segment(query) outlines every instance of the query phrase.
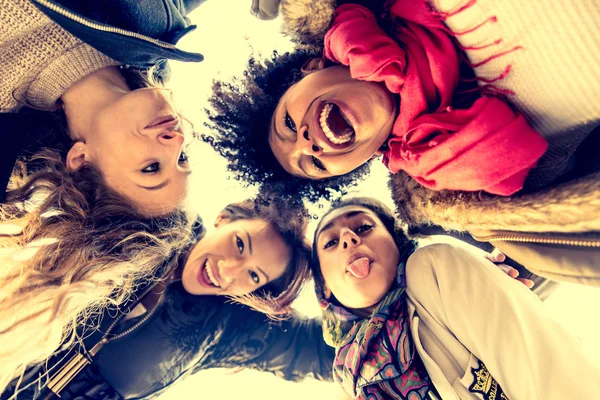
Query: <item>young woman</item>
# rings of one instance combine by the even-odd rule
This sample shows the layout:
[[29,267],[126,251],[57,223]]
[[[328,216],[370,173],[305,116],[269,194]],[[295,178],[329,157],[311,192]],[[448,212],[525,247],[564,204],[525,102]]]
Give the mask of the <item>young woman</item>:
[[[131,301],[121,307],[108,308],[99,319],[88,320],[88,328],[78,330],[83,343],[56,355],[51,362],[29,371],[15,393],[23,396],[28,392],[34,399],[54,392],[64,399],[81,398],[101,398],[105,399],[142,398],[154,396],[179,379],[203,369],[245,367],[269,371],[288,380],[297,380],[307,375],[322,379],[330,379],[333,354],[322,341],[320,322],[296,316],[280,322],[269,321],[269,317],[280,319],[290,312],[290,304],[298,294],[309,274],[310,247],[305,242],[305,218],[291,210],[282,212],[278,204],[259,201],[234,204],[226,207],[215,221],[215,229],[206,233],[201,225],[195,228],[196,241],[186,252],[167,263],[156,276],[162,277],[157,281],[142,281]],[[86,367],[74,370],[70,360],[78,357]],[[232,303],[232,299],[248,306]]]
[[[185,195],[187,181],[190,171],[183,148],[186,124],[174,103],[171,91],[150,82],[154,77],[159,81],[167,77],[167,59],[186,61],[202,61],[202,55],[179,51],[173,43],[194,28],[185,17],[199,2],[164,3],[160,1],[155,5],[129,1],[116,2],[109,7],[105,4],[86,5],[75,2],[56,0],[2,1],[2,33],[0,43],[0,74],[4,76],[0,90],[0,113],[15,113],[25,106],[55,112],[57,118],[49,118],[42,113],[2,116],[7,121],[11,131],[18,134],[6,135],[8,144],[3,151],[14,160],[23,150],[37,152],[40,142],[53,148],[67,140],[64,159],[67,170],[74,171],[86,164],[93,165],[101,174],[103,184],[129,201],[135,211],[150,216],[168,213],[179,206]],[[12,170],[11,162],[3,161],[2,181],[5,185]],[[156,72],[135,72],[135,69],[152,70]],[[125,73],[121,67],[134,68]]]
[[[562,12],[549,4],[538,21],[539,10],[532,7],[516,15],[516,8],[483,2],[430,2],[435,12],[426,13],[421,2],[407,15],[411,1],[385,2],[392,7],[384,10],[382,2],[367,2],[381,18],[378,23],[408,44],[398,46],[375,25],[373,16],[359,6],[343,5],[332,24],[335,2],[283,2],[281,8],[287,30],[303,48],[326,47],[325,58],[338,60],[336,65],[322,61],[320,53],[303,50],[275,56],[261,64],[252,59],[245,77],[233,84],[216,83],[211,117],[216,134],[205,139],[230,161],[233,172],[249,182],[278,181],[282,192],[298,193],[312,200],[338,193],[368,175],[368,161],[346,175],[331,177],[317,168],[331,162],[339,173],[351,169],[378,152],[387,153],[389,162],[410,165],[417,169],[393,170],[390,187],[402,220],[416,231],[435,224],[446,230],[470,232],[480,240],[496,244],[532,272],[551,279],[598,285],[600,210],[595,200],[600,196],[598,173],[600,161],[591,149],[599,145],[600,135],[595,130],[600,112],[592,100],[600,85],[590,61],[581,68],[554,59],[587,60],[590,53],[566,38],[578,37],[576,42],[587,43],[588,38],[600,34],[591,21],[600,12],[596,5],[568,4]],[[524,179],[527,168],[519,170],[517,140],[503,142],[500,134],[463,149],[462,135],[475,122],[491,127],[479,118],[486,115],[485,109],[473,120],[475,104],[492,101],[499,90],[520,109],[549,143],[549,148],[525,183],[526,189],[506,199],[480,192],[440,191],[434,186],[445,179],[450,188],[471,190],[469,180],[479,173],[481,178],[495,168],[511,170]],[[451,52],[435,53],[432,43],[447,44],[452,36],[468,57],[479,80],[483,83],[472,106],[453,103],[451,110],[428,111],[411,121],[403,121],[403,106],[411,117],[425,105],[436,107],[458,98],[441,95],[451,88],[444,73],[437,74]],[[346,143],[328,143],[320,122],[333,125],[348,133],[348,117],[339,113],[340,106],[324,109],[324,98],[356,109],[373,135],[362,135],[367,129],[352,133]],[[589,24],[563,22],[548,38],[546,26],[555,26],[554,18],[569,20],[574,15],[584,15]],[[579,84],[567,87],[542,83],[562,81],[564,66]],[[482,148],[497,140],[507,145],[505,157]],[[426,61],[441,61],[420,69],[432,74],[413,76],[409,66]],[[382,128],[391,122],[401,129],[412,126],[404,139]],[[416,90],[400,95],[400,110],[390,106],[399,99],[388,94],[403,81],[400,91]],[[397,60],[390,62],[390,53],[407,50],[407,65]],[[523,117],[508,111],[514,123],[523,123]],[[399,67],[407,67],[404,82],[397,73]],[[578,25],[566,35],[561,34],[563,27]],[[376,62],[385,62],[389,69],[376,69]],[[553,51],[553,43],[560,43],[563,53]],[[424,92],[415,89],[414,82],[421,82]],[[506,194],[481,186],[487,192]],[[405,22],[391,15],[404,15]],[[465,119],[457,122],[452,119],[460,115]],[[420,42],[425,53],[416,51]],[[459,86],[472,84],[461,79]],[[386,86],[373,80],[386,80]],[[491,133],[483,128],[477,134]],[[439,25],[442,18],[448,27]]]
[[313,244],[314,272],[317,293],[324,313],[325,340],[337,350],[333,365],[335,381],[353,398],[437,399],[542,398],[546,399],[589,398],[599,391],[600,367],[586,355],[574,336],[551,317],[540,301],[521,284],[509,279],[489,262],[465,250],[448,245],[435,244],[415,250],[415,244],[403,234],[390,210],[374,199],[358,198],[342,202],[330,210],[320,221]]
[[[136,280],[155,271],[164,259],[187,243],[188,219],[180,210],[190,172],[184,151],[184,136],[190,136],[169,90],[150,82],[154,77],[160,82],[168,77],[167,59],[201,61],[203,56],[178,50],[174,43],[193,28],[185,17],[200,1],[162,2],[115,1],[90,4],[63,0],[1,0],[0,15],[0,117],[3,130],[0,160],[0,190],[2,233],[0,240],[2,270],[0,274],[0,334],[4,345],[1,353],[0,388],[27,366],[42,361],[52,354],[61,343],[68,342],[82,316],[95,312],[110,304],[119,305],[131,295]],[[33,154],[37,155],[12,174],[16,159]],[[45,146],[58,151],[38,153]],[[9,191],[4,191],[12,175]]]

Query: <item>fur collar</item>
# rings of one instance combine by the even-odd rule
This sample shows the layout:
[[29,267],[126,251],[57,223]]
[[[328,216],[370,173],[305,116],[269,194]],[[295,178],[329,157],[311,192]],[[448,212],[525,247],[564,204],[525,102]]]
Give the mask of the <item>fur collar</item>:
[[450,230],[475,232],[483,230],[490,231],[500,230],[526,232],[560,232],[567,233],[600,231],[600,173],[591,174],[586,177],[532,193],[518,193],[510,197],[493,196],[481,192],[435,191],[424,188],[404,172],[400,172],[390,177],[389,186],[401,220],[411,226],[426,224],[436,224]]

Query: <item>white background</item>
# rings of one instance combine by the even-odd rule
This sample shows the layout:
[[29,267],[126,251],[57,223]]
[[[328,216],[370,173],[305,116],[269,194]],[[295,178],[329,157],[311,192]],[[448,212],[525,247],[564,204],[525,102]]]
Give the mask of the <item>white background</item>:
[[[279,20],[265,22],[257,20],[249,14],[250,0],[232,0],[224,1],[212,0],[199,7],[191,16],[192,22],[198,25],[198,29],[183,39],[179,44],[183,49],[203,53],[206,61],[196,64],[172,63],[173,75],[170,85],[176,92],[177,98],[187,117],[194,122],[197,131],[203,132],[204,110],[210,90],[212,79],[227,79],[242,72],[250,54],[269,56],[274,49],[284,51],[291,48],[290,44],[278,34]],[[301,383],[290,383],[256,371],[245,371],[233,374],[229,371],[213,370],[201,372],[174,386],[160,399],[196,399],[200,398],[243,399],[329,399],[335,396],[337,389],[331,384],[307,380]],[[190,159],[194,170],[191,183],[190,204],[204,219],[207,224],[213,221],[217,214],[225,205],[252,196],[255,191],[241,188],[233,179],[228,179],[225,170],[225,163],[205,144],[194,144]],[[600,302],[600,289],[564,284],[546,303],[553,313],[582,339],[582,343],[600,364],[600,346],[597,339],[600,335],[600,319],[598,309]],[[379,198],[392,205],[386,182],[386,172],[382,166],[376,165],[373,169],[372,177],[358,188],[358,192]],[[317,315],[318,311],[312,290],[308,288],[296,304],[300,310],[310,315]],[[311,237],[314,227],[308,231]]]

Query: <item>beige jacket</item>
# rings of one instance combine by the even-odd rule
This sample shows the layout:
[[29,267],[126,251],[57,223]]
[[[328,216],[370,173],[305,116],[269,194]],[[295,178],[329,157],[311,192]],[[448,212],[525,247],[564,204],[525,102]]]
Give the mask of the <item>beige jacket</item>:
[[406,270],[411,330],[418,352],[437,390],[443,399],[481,399],[542,400],[595,399],[600,393],[600,363],[587,356],[578,340],[554,318],[539,300],[521,283],[508,277],[491,263],[463,249],[443,244],[435,244],[418,249],[408,260]]

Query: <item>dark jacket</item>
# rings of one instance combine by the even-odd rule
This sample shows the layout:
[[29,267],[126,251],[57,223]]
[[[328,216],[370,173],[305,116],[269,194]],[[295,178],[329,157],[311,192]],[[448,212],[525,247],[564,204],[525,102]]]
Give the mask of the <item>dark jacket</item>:
[[[186,52],[178,49],[174,46],[185,34],[195,29],[195,25],[191,25],[186,15],[201,4],[205,0],[146,0],[142,2],[135,0],[104,0],[92,1],[70,0],[31,0],[37,7],[57,23],[72,34],[108,56],[124,64],[142,69],[158,65],[162,79],[168,79],[168,66],[165,61],[169,59],[181,61],[198,62],[204,60],[201,54]],[[48,126],[52,126],[56,116],[30,110],[24,110],[14,114],[0,114],[0,124],[3,141],[0,151],[0,202],[4,200],[5,190],[16,159],[21,156],[37,152],[43,147],[57,147],[64,148],[64,132],[49,132]]]
[[[161,393],[176,381],[204,369],[215,368],[251,368],[272,373],[286,380],[298,381],[308,376],[321,380],[331,380],[331,368],[335,351],[322,340],[321,320],[297,316],[289,320],[278,322],[271,321],[264,315],[241,305],[230,303],[227,298],[220,296],[194,296],[186,293],[179,281],[169,285],[163,299],[149,318],[135,328],[144,316],[127,321],[116,333],[127,332],[124,336],[105,345],[93,358],[93,362],[77,375],[61,393],[61,399],[108,399],[151,398]],[[62,360],[57,364],[62,365],[75,353],[72,348],[69,353],[65,352],[57,355],[50,363],[30,370],[26,375],[24,382],[30,382],[49,370],[52,377],[55,372],[56,360]],[[99,332],[88,333],[83,345],[88,352],[102,335],[100,333],[123,312],[112,309],[104,313]],[[20,384],[21,388],[27,387],[19,394],[18,399],[38,399],[54,398],[46,387],[41,389],[35,385]],[[1,398],[7,398],[14,388],[10,388]]]
[[[311,319],[298,315],[288,320],[277,322],[271,320],[265,315],[238,304],[234,304],[225,296],[196,296],[188,294],[178,280],[168,285],[159,303],[145,314],[117,324],[108,337],[110,341],[91,357],[92,363],[86,366],[60,393],[63,400],[152,398],[158,395],[176,381],[204,369],[215,368],[251,368],[272,373],[286,380],[296,381],[308,377],[331,381],[334,349],[326,345],[323,339],[320,319]],[[18,399],[45,399],[56,398],[48,389],[33,382],[43,374],[53,377],[77,352],[88,355],[114,323],[125,316],[151,288],[152,283],[140,286],[130,301],[118,309],[110,308],[81,326],[96,327],[78,331],[79,336],[84,338],[82,346],[76,345],[66,351],[57,354],[47,363],[31,369],[25,374]],[[157,272],[157,276],[162,276],[173,262],[168,262]],[[15,390],[13,385],[0,398],[4,400]],[[197,225],[196,234],[203,235],[202,227]]]
[[205,0],[147,0],[142,2],[134,0],[113,0],[91,1],[69,0],[31,0],[37,7],[67,31],[106,55],[124,64],[140,68],[152,67],[162,61],[169,59],[181,61],[203,61],[202,54],[190,53],[178,49],[174,46],[184,35],[195,29],[196,25],[190,25],[186,15]]

